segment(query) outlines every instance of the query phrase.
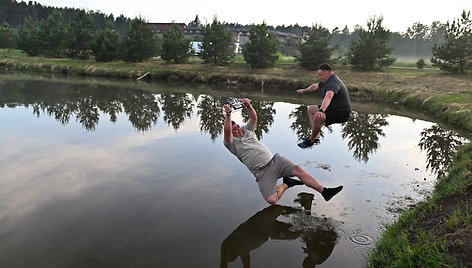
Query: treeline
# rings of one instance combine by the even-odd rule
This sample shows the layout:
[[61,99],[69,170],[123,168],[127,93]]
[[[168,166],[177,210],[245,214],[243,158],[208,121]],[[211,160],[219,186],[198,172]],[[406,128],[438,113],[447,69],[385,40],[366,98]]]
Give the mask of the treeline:
[[[417,59],[417,67],[422,69],[425,64],[424,58],[429,58],[434,66],[446,71],[464,73],[472,68],[472,24],[469,11],[464,10],[462,16],[444,24],[435,21],[431,26],[415,23],[402,34],[391,32],[382,25],[383,17],[372,17],[367,20],[367,27],[356,26],[352,33],[347,27],[341,30],[337,28],[331,31],[318,24],[311,27],[279,26],[274,28],[265,24],[250,25],[249,43],[244,44],[243,51],[244,61],[253,68],[265,68],[273,66],[281,54],[293,55],[303,68],[313,70],[322,62],[348,64],[358,70],[377,70],[392,65],[398,57],[413,57]],[[42,6],[36,3],[18,3],[14,0],[0,0],[6,5],[0,9],[0,14],[8,14],[7,19],[22,26],[12,27],[6,20],[0,28],[0,48],[19,48],[30,56],[67,57],[84,59],[93,57],[98,61],[122,60],[126,62],[138,62],[160,55],[165,61],[177,63],[186,63],[190,57],[195,55],[190,42],[185,36],[182,29],[176,25],[161,36],[156,33],[142,17],[130,20],[125,29],[118,30],[112,15],[108,16],[98,13],[75,9],[56,9]],[[203,26],[197,55],[207,64],[230,64],[236,50],[229,29],[248,26],[220,22],[215,15],[212,23]],[[292,38],[278,39],[273,32],[274,30],[300,34],[303,30],[303,43]],[[105,23],[104,29],[97,21],[97,16],[103,19]],[[52,10],[45,20],[40,17]],[[19,21],[21,16],[26,16],[22,25]],[[11,14],[7,12],[10,8],[18,11]]]
[[[428,59],[432,57],[431,49],[436,44],[441,44],[444,40],[444,24],[438,21],[434,21],[430,26],[416,22],[402,33],[396,32],[392,33],[390,44],[393,47],[392,56],[404,60],[416,60],[420,58],[424,58]],[[45,20],[56,11],[60,12],[66,24],[70,24],[77,15],[83,10],[72,8],[60,8],[42,5],[34,1],[24,2],[18,2],[15,0],[0,0],[0,26],[6,22],[11,28],[16,29],[24,26],[27,18],[33,23],[38,23]],[[88,11],[87,13],[93,17],[94,31],[101,31],[106,29],[107,22],[113,23],[113,29],[118,32],[121,37],[125,35],[131,19],[121,15],[115,18],[113,14],[108,15],[98,11]],[[337,28],[331,30],[332,37],[330,43],[331,46],[337,46],[333,53],[336,57],[345,55],[352,40],[358,38],[361,26],[357,25],[354,29],[348,29],[346,25],[343,29]],[[266,26],[271,31],[277,31],[301,36],[305,33],[309,31],[311,27],[296,24],[292,25]],[[290,56],[295,56],[299,55],[296,39],[285,39],[279,40],[279,53]],[[249,29],[256,25],[244,25],[236,23],[223,23],[227,29]]]
[[[37,23],[45,20],[56,11],[59,11],[62,15],[65,23],[71,23],[74,17],[83,10],[72,8],[60,8],[48,6],[44,6],[34,1],[30,1],[27,3],[22,1],[18,2],[15,0],[0,0],[0,25],[6,23],[12,28],[16,29],[25,25],[26,18],[29,18],[32,22]],[[113,14],[107,15],[98,11],[90,11],[86,13],[91,15],[93,19],[95,31],[106,29],[107,22],[112,22],[116,30],[123,36],[131,20],[123,15],[121,15],[115,18]]]

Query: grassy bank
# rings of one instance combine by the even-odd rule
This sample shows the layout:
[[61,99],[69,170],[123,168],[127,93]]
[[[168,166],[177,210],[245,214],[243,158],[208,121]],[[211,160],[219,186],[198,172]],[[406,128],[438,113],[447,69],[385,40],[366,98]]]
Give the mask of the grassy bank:
[[[471,254],[472,250],[472,196],[472,144],[467,144],[457,153],[455,161],[447,176],[438,178],[435,193],[413,209],[401,215],[395,223],[387,227],[367,265],[373,267],[393,266],[398,267],[418,267],[472,266]],[[273,68],[261,70],[251,70],[239,57],[229,66],[202,65],[200,59],[192,59],[189,64],[173,65],[157,60],[133,64],[120,62],[104,63],[66,59],[51,59],[25,56],[17,51],[13,51],[5,57],[0,59],[0,70],[12,70],[25,72],[60,73],[70,75],[110,77],[133,79],[149,73],[144,79],[159,80],[183,80],[194,83],[208,83],[222,86],[224,90],[233,86],[247,86],[261,88],[267,93],[274,89],[292,91],[309,85],[318,79],[315,72],[303,70],[288,59],[283,59]],[[472,132],[472,75],[451,75],[432,68],[420,69],[397,66],[381,72],[356,72],[345,66],[334,66],[336,72],[349,88],[351,97],[379,102],[397,103],[425,111],[444,121],[468,130]]]

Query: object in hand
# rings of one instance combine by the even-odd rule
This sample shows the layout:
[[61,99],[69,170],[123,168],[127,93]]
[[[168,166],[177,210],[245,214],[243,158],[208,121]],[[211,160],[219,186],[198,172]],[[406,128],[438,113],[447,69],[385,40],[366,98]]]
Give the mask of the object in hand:
[[242,100],[243,99],[237,98],[230,98],[224,103],[227,105],[228,105],[234,110],[240,109],[244,107]]

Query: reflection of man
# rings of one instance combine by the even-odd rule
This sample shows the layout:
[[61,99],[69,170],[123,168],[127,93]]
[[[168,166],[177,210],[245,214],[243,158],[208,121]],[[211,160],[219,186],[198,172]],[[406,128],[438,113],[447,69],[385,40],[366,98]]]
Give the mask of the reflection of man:
[[341,123],[346,122],[349,118],[351,110],[350,105],[350,101],[347,89],[344,84],[333,71],[330,65],[325,63],[319,66],[317,72],[321,80],[321,82],[313,84],[304,89],[298,89],[296,93],[302,93],[315,91],[320,88],[323,100],[321,105],[312,105],[308,107],[308,115],[312,129],[312,134],[297,145],[302,148],[306,148],[310,147],[314,144],[319,144],[319,133],[323,124],[327,126],[336,123]]
[[[249,117],[249,121],[245,125],[241,127],[231,120],[231,106],[225,105],[226,115],[224,125],[224,144],[228,150],[236,156],[254,175],[259,186],[260,191],[264,198],[268,203],[273,204],[277,202],[288,188],[297,185],[306,185],[321,193],[325,200],[329,200],[340,191],[343,187],[330,188],[324,187],[311,175],[290,160],[278,154],[273,155],[269,149],[258,140],[254,132],[257,122],[257,116],[256,112],[252,106],[249,99],[243,98],[243,105],[248,109]],[[277,186],[277,180],[283,176],[283,183]],[[295,180],[288,177],[297,176],[300,180]]]
[[306,243],[306,247],[302,248],[307,255],[304,260],[302,266],[304,268],[311,268],[323,263],[331,254],[333,250],[337,240],[337,234],[331,230],[326,230],[318,229],[313,232],[310,232],[302,235],[302,240]]
[[221,249],[221,260],[220,267],[227,267],[228,263],[236,260],[238,256],[240,257],[244,267],[250,267],[250,251],[258,248],[264,244],[269,238],[280,240],[293,240],[299,237],[300,233],[297,231],[290,231],[291,224],[278,221],[277,219],[280,215],[293,213],[296,209],[278,205],[274,205],[268,207],[257,213],[240,225],[222,242]]
[[300,237],[306,244],[303,250],[307,255],[303,262],[303,267],[313,267],[317,264],[323,263],[330,255],[334,248],[338,236],[331,226],[325,226],[325,228],[318,228],[307,230],[303,228],[297,228],[291,223],[278,221],[277,218],[282,215],[290,216],[292,218],[307,217],[301,215],[301,210],[290,207],[277,205],[272,205],[255,214],[245,222],[240,225],[222,242],[221,249],[221,258],[220,267],[227,267],[229,263],[235,261],[239,256],[243,264],[243,267],[250,267],[250,252],[262,246],[269,238],[275,240],[294,240]]

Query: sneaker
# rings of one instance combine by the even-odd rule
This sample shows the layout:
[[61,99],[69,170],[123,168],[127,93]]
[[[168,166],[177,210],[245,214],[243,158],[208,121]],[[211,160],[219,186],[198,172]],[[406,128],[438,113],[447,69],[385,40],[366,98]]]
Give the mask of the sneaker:
[[298,180],[293,179],[289,177],[283,177],[283,183],[287,185],[289,188],[297,185],[304,185],[303,182],[302,182]]
[[343,186],[337,186],[339,187],[332,188],[324,187],[322,193],[323,198],[324,196],[325,201],[329,201],[329,200],[343,189]]
[[[308,148],[312,146],[313,146],[314,142],[310,142],[312,141],[308,137],[303,139],[303,142],[302,142],[297,145],[301,148]],[[318,144],[319,143],[319,139],[314,139],[316,140],[314,141],[318,140]]]

